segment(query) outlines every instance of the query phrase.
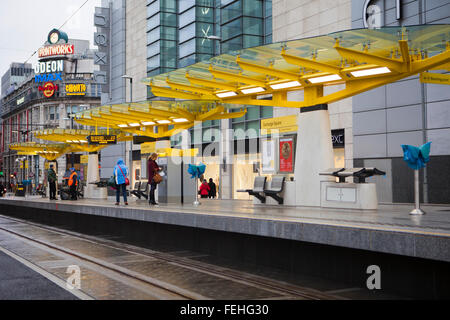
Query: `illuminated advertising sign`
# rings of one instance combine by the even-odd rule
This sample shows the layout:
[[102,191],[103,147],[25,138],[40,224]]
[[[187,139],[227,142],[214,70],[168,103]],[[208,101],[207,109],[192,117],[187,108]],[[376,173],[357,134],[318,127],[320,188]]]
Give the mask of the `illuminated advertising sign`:
[[60,73],[50,73],[52,74],[35,75],[35,83],[47,82],[61,80],[62,82],[62,74]]
[[86,91],[87,88],[85,84],[66,84],[65,89],[66,87],[66,95],[85,95]]
[[279,143],[279,172],[284,172],[286,173],[293,172],[293,138],[280,138]]
[[64,70],[64,65],[63,60],[52,60],[54,61],[40,62],[34,67],[35,74],[41,74],[52,73],[63,72]]
[[16,101],[17,105],[18,105],[22,104],[25,100],[25,97],[22,97]]
[[89,144],[99,145],[97,144],[116,144],[117,142],[117,136],[115,135],[91,135],[87,137]]
[[53,56],[66,55],[70,55],[74,54],[74,45],[72,44],[58,44],[56,45],[48,46],[40,48],[38,51],[39,58],[43,58]]
[[43,85],[45,86],[39,86],[39,91],[42,91],[44,96],[48,98],[52,97],[57,89],[58,89],[58,86],[50,82],[48,82]]

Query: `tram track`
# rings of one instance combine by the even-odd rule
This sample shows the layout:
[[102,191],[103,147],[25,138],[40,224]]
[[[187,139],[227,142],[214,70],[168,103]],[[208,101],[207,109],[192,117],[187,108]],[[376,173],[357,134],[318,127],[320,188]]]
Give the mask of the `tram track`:
[[[240,284],[273,293],[273,297],[278,299],[281,297],[314,300],[334,300],[343,298],[336,295],[309,288],[299,286],[236,270],[186,258],[168,253],[156,251],[116,241],[40,224],[16,218],[0,215],[0,219],[8,220],[15,223],[43,230],[64,236],[68,236],[83,241],[87,241],[95,245],[101,246],[116,250],[120,250],[126,255],[133,255],[145,257],[164,262],[177,267],[189,270]],[[40,245],[84,261],[86,261],[99,267],[142,282],[168,292],[182,299],[199,300],[212,299],[212,298],[167,282],[159,280],[153,277],[139,273],[130,269],[89,255],[81,252],[77,252],[72,249],[13,230],[0,224],[0,230],[4,231],[17,237]]]

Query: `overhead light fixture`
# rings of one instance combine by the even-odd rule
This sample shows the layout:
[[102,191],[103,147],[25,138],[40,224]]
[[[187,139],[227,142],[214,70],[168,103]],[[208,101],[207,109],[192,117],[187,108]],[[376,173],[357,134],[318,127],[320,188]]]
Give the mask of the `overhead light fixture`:
[[79,141],[77,140],[73,140],[73,143],[79,143]]
[[124,128],[129,126],[126,124],[118,124],[117,126],[121,128]]
[[342,79],[339,75],[333,74],[334,75],[320,76],[322,77],[309,78],[308,81],[312,83],[320,83],[325,82],[338,80]]
[[74,141],[70,140],[66,140],[66,143],[72,143]]
[[153,125],[156,123],[152,121],[144,121],[143,123],[142,121],[142,125],[146,126]]
[[173,122],[180,123],[184,122],[188,122],[188,120],[183,118],[176,118],[178,119],[173,119],[172,118]]
[[265,91],[265,88],[259,87],[256,87],[252,88],[242,89],[241,92],[245,94],[249,94],[263,92]]
[[380,68],[376,68],[361,70],[349,72],[355,77],[361,77],[375,75],[389,73],[392,71],[389,68],[385,67],[378,67]]
[[236,94],[238,93],[231,91],[227,91],[229,92],[225,92],[217,93],[216,96],[220,98],[224,98],[234,96],[238,95]]
[[156,122],[159,124],[169,124],[172,123],[168,120],[157,120]]
[[275,90],[289,88],[294,87],[301,86],[300,82],[296,81],[288,81],[290,82],[286,82],[278,83],[270,85],[271,88]]
[[81,144],[82,143],[88,143],[88,141],[84,140],[79,140]]
[[130,123],[129,126],[132,127],[136,127],[140,126],[140,123]]

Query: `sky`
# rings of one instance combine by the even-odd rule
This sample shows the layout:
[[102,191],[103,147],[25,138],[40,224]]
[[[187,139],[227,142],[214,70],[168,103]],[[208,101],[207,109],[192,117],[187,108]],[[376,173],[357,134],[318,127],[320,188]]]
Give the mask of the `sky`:
[[[58,28],[87,0],[0,0],[0,77],[6,72],[9,67],[11,62],[25,62],[28,58],[30,63],[34,66],[37,61],[37,53],[30,59],[29,59],[33,52],[42,46],[46,40],[49,32],[54,28]],[[67,33],[69,38],[89,40],[93,49],[93,36],[95,29],[93,22],[94,8],[101,5],[101,0],[90,0],[60,29]]]

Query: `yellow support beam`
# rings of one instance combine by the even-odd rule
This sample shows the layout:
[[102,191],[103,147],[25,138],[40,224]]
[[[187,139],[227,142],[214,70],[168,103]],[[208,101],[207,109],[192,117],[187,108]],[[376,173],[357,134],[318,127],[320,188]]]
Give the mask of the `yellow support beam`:
[[241,75],[236,73],[231,73],[214,69],[210,66],[209,71],[214,77],[239,83],[243,83],[249,85],[253,85],[258,86],[265,87],[266,83],[264,80],[261,80],[244,76]]
[[166,80],[166,82],[172,89],[188,91],[194,93],[198,94],[213,95],[214,93],[214,91],[194,86],[192,86],[176,83],[169,80]]
[[332,73],[337,74],[341,73],[341,69],[340,67],[328,64],[314,60],[304,58],[292,55],[285,53],[284,47],[281,54],[281,55],[287,63],[307,68],[324,72]]
[[262,74],[269,76],[275,77],[281,79],[286,79],[296,81],[300,80],[299,79],[299,75],[295,73],[291,72],[284,71],[278,70],[272,67],[267,67],[259,65],[244,61],[241,60],[239,56],[237,56],[236,61],[237,64],[244,70]]
[[375,64],[379,66],[383,66],[387,67],[391,70],[394,70],[398,72],[404,72],[405,70],[403,62],[369,53],[341,47],[338,45],[333,46],[339,54],[341,56],[345,59],[351,60],[355,60],[361,63]]
[[237,87],[227,83],[219,81],[209,80],[204,79],[196,78],[190,75],[186,74],[186,78],[189,82],[193,84],[200,85],[211,88],[224,90],[235,91],[237,90]]
[[219,106],[205,113],[197,115],[195,119],[197,121],[202,121],[209,120],[209,118],[215,115],[223,112],[224,111],[224,107],[223,106]]

